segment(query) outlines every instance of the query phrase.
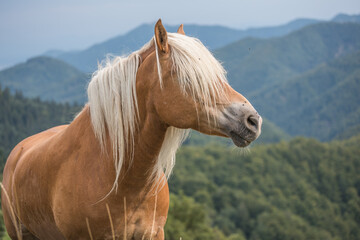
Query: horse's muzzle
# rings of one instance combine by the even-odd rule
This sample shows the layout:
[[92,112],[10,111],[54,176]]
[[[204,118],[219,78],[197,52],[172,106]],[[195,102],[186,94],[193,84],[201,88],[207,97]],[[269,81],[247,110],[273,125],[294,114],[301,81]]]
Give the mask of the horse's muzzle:
[[262,118],[251,105],[247,105],[240,103],[234,103],[229,106],[222,112],[223,116],[220,121],[221,127],[226,135],[231,138],[235,145],[239,147],[245,147],[249,145],[253,141],[258,138],[261,132]]

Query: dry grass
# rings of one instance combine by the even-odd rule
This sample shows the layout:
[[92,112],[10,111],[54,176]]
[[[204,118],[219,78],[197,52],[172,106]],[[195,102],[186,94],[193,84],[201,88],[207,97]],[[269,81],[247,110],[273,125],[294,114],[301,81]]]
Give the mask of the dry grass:
[[153,217],[153,221],[151,231],[151,236],[150,240],[152,240],[153,233],[154,231],[155,221],[156,215],[157,201],[157,194],[155,197],[155,203]]
[[111,228],[113,240],[115,240],[115,235],[113,223],[109,207],[107,203],[106,204],[107,212],[108,214]]
[[88,232],[89,232],[90,240],[93,240],[93,238],[91,230],[89,223],[88,217],[87,219],[86,217],[86,221]]
[[[20,240],[22,240],[22,235],[21,226],[20,222],[17,221],[17,217],[16,217],[14,209],[12,205],[8,194],[2,183],[0,183],[0,186],[3,192],[4,193],[9,205],[10,209],[10,217],[12,222],[14,226],[16,231],[17,237]],[[18,205],[18,201],[16,201],[17,203],[17,207]],[[19,214],[16,215],[19,216]]]
[[124,197],[124,226],[125,224],[124,233],[124,240],[126,240],[127,232],[127,215],[126,208],[127,210],[126,203],[126,197]]
[[[127,212],[126,197],[124,197],[124,234],[123,239],[126,240],[127,238]],[[155,225],[156,218],[157,200],[157,195],[155,195],[155,203],[153,215],[153,219],[151,229],[151,236],[149,240],[153,240],[153,236]],[[108,204],[106,202],[107,215],[108,213],[110,225],[112,233],[112,236],[113,240],[115,240],[116,239],[115,234],[114,227],[113,223],[110,209]],[[88,218],[86,218],[86,223],[89,234],[90,239],[93,240],[93,238]],[[145,240],[146,235],[148,232],[148,230],[146,230],[143,235],[141,240]]]

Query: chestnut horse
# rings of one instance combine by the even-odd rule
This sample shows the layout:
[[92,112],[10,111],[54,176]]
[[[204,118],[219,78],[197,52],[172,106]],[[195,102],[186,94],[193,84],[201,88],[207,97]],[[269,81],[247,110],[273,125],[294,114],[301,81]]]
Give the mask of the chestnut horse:
[[89,102],[70,124],[52,128],[23,140],[13,150],[9,156],[3,173],[2,206],[6,228],[11,239],[164,239],[164,226],[166,222],[169,203],[169,192],[166,180],[170,175],[175,162],[175,153],[191,128],[206,134],[230,137],[237,146],[244,147],[248,145],[259,136],[262,122],[261,118],[245,97],[235,91],[228,85],[223,67],[203,45],[199,40],[185,35],[181,24],[177,33],[167,33],[160,20],[156,23],[154,37],[144,47],[124,58],[116,57],[94,73],[88,87]]

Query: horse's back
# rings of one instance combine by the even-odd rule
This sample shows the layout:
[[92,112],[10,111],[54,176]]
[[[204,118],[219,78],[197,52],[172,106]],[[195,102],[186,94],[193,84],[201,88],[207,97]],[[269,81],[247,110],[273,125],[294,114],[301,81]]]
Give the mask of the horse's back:
[[[40,164],[34,164],[34,161],[40,161],[37,156],[39,154],[45,149],[47,144],[55,135],[60,134],[68,125],[63,125],[52,128],[31,136],[18,143],[11,152],[6,163],[3,174],[3,183],[4,189],[2,189],[2,207],[5,223],[10,236],[15,238],[16,232],[13,223],[10,206],[7,197],[8,196],[15,214],[22,219],[28,217],[23,214],[22,216],[23,209],[14,209],[14,206],[19,206],[19,201],[31,204],[32,200],[41,201],[42,197],[34,192],[28,194],[21,190],[26,190],[26,185],[32,184],[36,189],[37,182],[31,183],[34,179],[31,175],[35,173]],[[24,228],[26,227],[22,226],[23,230],[22,232],[25,233]],[[6,189],[7,194],[3,193]],[[26,198],[22,197],[26,194]]]
[[11,152],[6,162],[6,163],[3,174],[3,182],[4,186],[6,186],[8,178],[11,177],[19,162],[23,160],[23,156],[28,152],[35,148],[40,144],[50,139],[51,137],[60,132],[68,126],[69,125],[60,125],[62,126],[57,126],[31,136],[23,140],[15,146],[13,150]]

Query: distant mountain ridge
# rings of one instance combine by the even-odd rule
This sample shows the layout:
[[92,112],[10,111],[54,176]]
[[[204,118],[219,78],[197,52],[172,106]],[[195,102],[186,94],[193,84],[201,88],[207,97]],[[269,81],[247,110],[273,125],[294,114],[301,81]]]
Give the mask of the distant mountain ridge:
[[336,23],[328,22],[311,25],[289,34],[283,37],[270,39],[261,39],[247,38],[233,43],[215,51],[215,56],[222,61],[228,73],[228,78],[231,84],[236,90],[241,91],[248,95],[260,89],[265,89],[271,85],[288,80],[301,74],[313,68],[317,65],[358,50],[360,49],[360,24],[354,23]]
[[[138,49],[151,39],[153,35],[154,24],[144,24],[125,34],[115,37],[103,42],[92,46],[84,50],[61,53],[61,52],[55,56],[53,51],[50,56],[58,58],[68,63],[85,72],[90,73],[97,69],[97,63],[102,61],[106,56],[106,54],[123,55]],[[219,48],[238,40],[248,37],[267,38],[283,36],[291,32],[314,23],[320,22],[319,20],[311,19],[298,19],[283,25],[270,27],[252,28],[245,30],[239,30],[221,26],[185,25],[185,34],[199,38],[204,44],[211,49]],[[357,20],[359,15],[347,15],[343,14],[335,17],[330,21],[340,21],[344,22],[348,19],[352,21]],[[168,32],[176,32],[178,26],[165,26]]]
[[356,15],[340,14],[336,15],[332,20],[332,21],[337,22],[354,22],[359,23],[360,21],[360,14]]

